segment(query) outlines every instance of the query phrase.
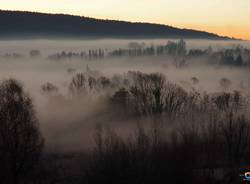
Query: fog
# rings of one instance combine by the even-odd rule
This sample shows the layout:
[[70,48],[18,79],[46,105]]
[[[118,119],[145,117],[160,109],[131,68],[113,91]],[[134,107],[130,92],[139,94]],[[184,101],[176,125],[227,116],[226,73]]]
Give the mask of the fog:
[[[188,91],[196,90],[202,93],[213,93],[223,91],[219,81],[223,78],[228,78],[232,84],[227,91],[232,91],[237,90],[241,92],[245,95],[249,95],[250,87],[250,67],[238,67],[214,65],[210,64],[202,57],[193,58],[188,60],[188,65],[184,67],[177,67],[173,64],[177,58],[165,56],[119,57],[105,57],[101,59],[91,60],[82,60],[73,58],[57,61],[48,59],[48,56],[64,51],[67,52],[78,52],[87,51],[90,49],[103,49],[106,53],[116,49],[124,49],[128,48],[129,43],[136,42],[148,46],[166,44],[168,40],[108,40],[105,39],[101,40],[8,40],[0,41],[0,56],[16,53],[21,57],[1,57],[0,62],[0,80],[14,78],[18,80],[23,84],[25,89],[31,96],[34,101],[35,108],[42,132],[45,138],[47,150],[75,151],[87,149],[92,147],[93,143],[93,135],[95,128],[98,124],[103,124],[114,129],[122,134],[132,135],[136,126],[148,118],[140,118],[128,117],[119,112],[117,112],[108,105],[108,98],[114,94],[114,90],[107,90],[97,95],[81,95],[73,98],[69,91],[69,86],[73,76],[77,73],[91,72],[98,76],[105,76],[110,79],[115,75],[124,75],[130,71],[140,71],[144,73],[161,73],[165,75],[167,80],[179,85]],[[230,41],[186,40],[187,50],[194,49],[206,49],[210,47],[215,51],[237,47],[239,44],[246,49],[250,49],[250,42],[242,41]],[[57,87],[58,91],[56,95],[43,94],[41,88],[47,82],[51,83]],[[29,52],[34,49],[39,50],[41,54],[37,57],[31,57]],[[196,77],[199,81],[194,86],[192,78]]]
[[[133,42],[144,43],[148,45],[154,44],[152,45],[165,44],[170,40],[162,39],[141,39],[137,40],[131,39],[107,39],[85,40],[52,40],[54,39],[48,40],[34,40],[0,40],[0,54],[6,53],[10,53],[14,51],[22,54],[26,54],[32,49],[37,49],[41,51],[45,55],[47,55],[62,51],[72,51],[77,52],[81,51],[85,49],[93,49],[98,48],[109,49],[126,48],[129,43]],[[195,48],[208,48],[206,47],[211,46],[215,49],[229,48],[239,44],[247,48],[250,48],[250,42],[246,41],[224,41],[204,40],[194,39],[196,40],[186,39],[188,49]],[[176,41],[177,40],[169,39],[172,41]]]

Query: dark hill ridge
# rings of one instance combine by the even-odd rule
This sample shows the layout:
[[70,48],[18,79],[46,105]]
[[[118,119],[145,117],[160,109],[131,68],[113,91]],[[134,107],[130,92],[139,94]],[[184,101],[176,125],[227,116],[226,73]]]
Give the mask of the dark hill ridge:
[[180,29],[173,27],[159,24],[143,23],[136,23],[121,21],[96,19],[92,18],[60,14],[52,14],[28,12],[16,11],[4,11],[0,10],[0,37],[3,38],[44,38],[48,37],[65,38],[85,38],[89,37],[104,38],[186,38],[209,39],[231,39],[228,37],[222,37],[211,33],[187,29]]

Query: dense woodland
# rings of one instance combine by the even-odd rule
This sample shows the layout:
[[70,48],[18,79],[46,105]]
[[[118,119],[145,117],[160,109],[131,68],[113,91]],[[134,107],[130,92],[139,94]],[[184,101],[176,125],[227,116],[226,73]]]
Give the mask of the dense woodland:
[[[95,142],[93,149],[75,154],[51,153],[46,149],[46,142],[39,130],[39,124],[31,99],[18,81],[11,79],[2,81],[0,87],[1,102],[0,107],[0,114],[1,122],[0,126],[1,166],[1,177],[3,182],[12,184],[27,183],[139,183],[239,183],[239,173],[241,167],[249,162],[250,145],[249,96],[238,91],[230,92],[230,81],[223,78],[220,82],[222,92],[210,94],[204,93],[194,90],[186,90],[178,85],[168,81],[164,75],[159,73],[145,73],[131,71],[123,75],[116,75],[111,78],[95,75],[87,71],[83,73],[74,74],[68,89],[68,95],[62,96],[56,85],[48,82],[41,86],[41,93],[51,100],[50,102],[64,99],[70,102],[75,99],[80,100],[84,98],[104,98],[109,108],[107,112],[112,109],[112,116],[129,118],[137,120],[137,128],[133,130],[133,136],[122,137],[110,128],[100,124],[96,125],[96,130],[92,137]],[[199,83],[198,79],[193,79],[193,85]],[[149,126],[146,126],[146,118]],[[111,95],[107,95],[108,90]]]

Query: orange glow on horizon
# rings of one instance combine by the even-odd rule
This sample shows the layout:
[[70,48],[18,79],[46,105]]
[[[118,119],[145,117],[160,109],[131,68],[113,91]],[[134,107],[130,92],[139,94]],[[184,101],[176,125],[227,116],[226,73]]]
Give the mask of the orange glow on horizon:
[[226,36],[250,40],[250,23],[249,19],[250,15],[250,0],[202,0],[204,1],[196,0],[174,0],[176,1],[168,0],[126,0],[122,1],[112,0],[45,0],[0,0],[1,4],[0,9],[29,11],[49,13],[60,13],[85,16],[90,17],[104,19],[122,20],[126,21],[158,23],[181,28],[194,29],[215,33],[222,36]]

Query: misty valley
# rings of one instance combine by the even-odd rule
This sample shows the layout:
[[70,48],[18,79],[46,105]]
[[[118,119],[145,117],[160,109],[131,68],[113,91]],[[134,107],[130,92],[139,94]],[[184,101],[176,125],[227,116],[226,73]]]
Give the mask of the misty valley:
[[245,173],[250,169],[250,42],[238,40],[160,39],[117,39],[47,40],[43,39],[17,40],[0,40],[0,138],[0,171],[1,183],[22,184],[26,183],[39,184],[82,184],[117,183],[121,184],[186,183],[218,184],[229,183],[241,183]]

